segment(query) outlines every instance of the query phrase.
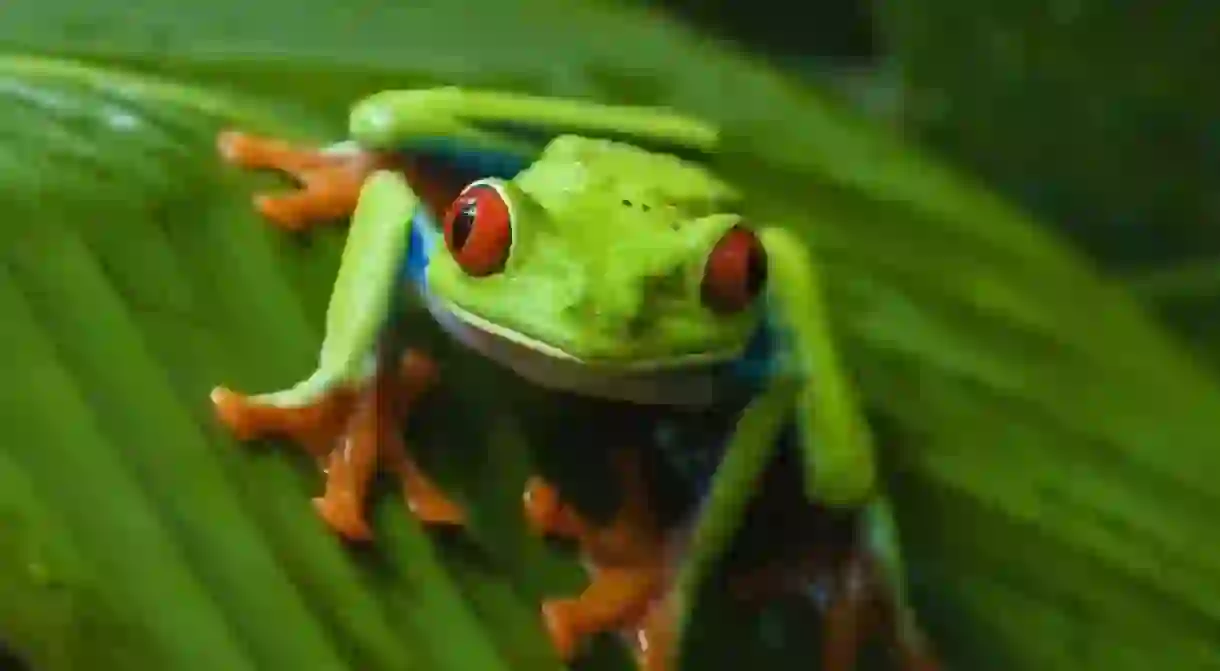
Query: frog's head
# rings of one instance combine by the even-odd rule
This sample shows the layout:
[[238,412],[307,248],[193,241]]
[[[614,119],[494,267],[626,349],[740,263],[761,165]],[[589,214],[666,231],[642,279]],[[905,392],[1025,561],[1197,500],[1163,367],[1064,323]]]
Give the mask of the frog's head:
[[617,369],[656,370],[729,359],[739,354],[756,327],[760,309],[757,302],[765,281],[766,261],[761,244],[738,216],[727,213],[737,197],[734,191],[702,168],[676,158],[609,141],[567,136],[554,139],[535,163],[511,182],[484,179],[466,188],[444,221],[446,253],[436,253],[428,268],[429,290],[453,315],[469,326],[551,357]]

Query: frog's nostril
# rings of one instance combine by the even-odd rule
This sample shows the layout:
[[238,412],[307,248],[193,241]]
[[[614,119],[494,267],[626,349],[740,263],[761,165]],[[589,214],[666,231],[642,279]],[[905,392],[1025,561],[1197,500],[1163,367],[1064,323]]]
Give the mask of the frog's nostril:
[[646,295],[653,299],[663,299],[680,293],[686,284],[681,267],[676,265],[664,271],[645,277],[644,282]]

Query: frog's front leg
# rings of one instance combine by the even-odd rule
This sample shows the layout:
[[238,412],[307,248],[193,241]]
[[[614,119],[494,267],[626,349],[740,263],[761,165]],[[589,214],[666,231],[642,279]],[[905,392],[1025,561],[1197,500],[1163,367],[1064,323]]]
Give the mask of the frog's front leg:
[[363,498],[377,466],[384,466],[399,475],[410,506],[425,522],[460,522],[461,511],[441,495],[412,462],[401,439],[402,420],[436,379],[436,366],[421,354],[409,352],[400,360],[384,338],[394,320],[388,318],[397,294],[402,260],[408,252],[413,218],[421,203],[400,174],[377,171],[363,183],[327,311],[326,331],[315,372],[302,382],[284,391],[248,397],[220,387],[211,394],[219,417],[240,439],[278,433],[295,439],[322,463],[327,475],[326,493],[315,502],[323,518],[340,533],[355,540],[371,535],[362,513]]
[[364,180],[377,170],[398,168],[396,157],[390,153],[365,150],[353,145],[337,145],[326,148],[311,148],[295,145],[282,140],[234,131],[226,131],[219,135],[217,143],[220,154],[226,161],[244,168],[259,170],[277,170],[286,173],[301,185],[300,189],[283,193],[261,193],[254,196],[255,208],[267,219],[281,228],[294,231],[304,230],[315,223],[345,219],[353,212]]
[[[896,524],[888,499],[878,495],[863,512],[864,525],[867,532],[861,557],[865,576],[872,578],[863,583],[873,586],[873,605],[877,626],[875,630],[881,633],[898,667],[903,671],[940,671],[942,666],[935,648],[925,635],[908,596]],[[860,584],[860,580],[846,584]]]
[[486,176],[511,177],[522,157],[533,157],[542,147],[534,136],[571,132],[595,137],[608,134],[658,142],[690,150],[707,151],[716,145],[719,131],[705,123],[664,110],[605,105],[491,91],[473,91],[446,87],[432,89],[383,91],[357,102],[350,111],[348,130],[351,141],[322,148],[301,147],[278,139],[232,131],[219,134],[218,149],[227,161],[246,168],[279,170],[293,176],[303,188],[283,194],[261,194],[255,197],[256,208],[273,223],[290,230],[301,230],[316,222],[341,219],[352,213],[363,181],[378,169],[401,171],[430,206],[446,207],[462,184],[446,184],[443,176],[431,175],[437,166],[426,158],[452,157],[469,151],[499,158],[479,169]]
[[906,602],[902,564],[894,522],[884,495],[877,491],[877,473],[870,431],[855,399],[855,393],[840,363],[814,262],[801,241],[785,229],[769,228],[760,232],[768,260],[768,300],[787,335],[790,348],[788,363],[803,384],[794,406],[804,464],[805,493],[814,502],[839,511],[859,509],[867,535],[862,547],[837,570],[825,627],[825,667],[830,671],[852,671],[858,650],[865,637],[879,633],[887,637],[905,671],[933,671],[940,666],[916,625],[914,614]]
[[593,524],[560,499],[556,490],[540,478],[531,479],[524,499],[527,519],[537,531],[575,540],[590,568],[591,581],[578,597],[547,600],[542,607],[544,622],[557,652],[565,662],[575,657],[582,642],[590,636],[607,631],[625,632],[635,636],[646,635],[652,628],[653,607],[663,595],[666,582],[667,560],[664,535],[651,510],[645,481],[637,451],[623,451],[616,455],[614,465],[622,486],[622,503],[615,517],[603,525]]
[[370,482],[380,464],[399,476],[408,505],[424,523],[459,524],[463,519],[461,510],[441,493],[414,463],[402,440],[400,429],[412,405],[433,385],[436,375],[434,362],[414,350],[405,354],[397,370],[378,371],[364,383],[333,388],[308,404],[288,407],[274,405],[219,387],[211,396],[221,421],[241,440],[270,436],[291,438],[315,458],[326,475],[325,494],[313,500],[316,508],[329,527],[349,540],[367,540],[372,534],[362,511]]

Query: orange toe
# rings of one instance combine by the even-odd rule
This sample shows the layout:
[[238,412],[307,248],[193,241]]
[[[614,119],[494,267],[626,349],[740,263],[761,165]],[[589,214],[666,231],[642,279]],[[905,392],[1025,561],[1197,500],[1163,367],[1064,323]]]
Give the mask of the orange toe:
[[232,130],[227,130],[217,134],[216,146],[218,152],[224,161],[234,164],[241,165],[245,164],[244,158],[247,153],[246,148],[246,137],[244,133]]
[[210,393],[210,398],[219,421],[239,440],[247,441],[258,437],[260,432],[258,424],[253,416],[252,408],[247,397],[223,387],[217,387]]
[[566,662],[572,660],[576,655],[582,637],[576,624],[575,616],[577,611],[575,601],[567,599],[545,601],[541,608],[543,622],[553,646],[560,659]]
[[407,498],[407,504],[409,508],[422,523],[431,525],[454,526],[461,526],[465,524],[466,518],[463,510],[446,498],[421,497],[413,496]]
[[354,211],[356,196],[352,195],[349,200],[335,203],[319,199],[314,192],[301,190],[277,194],[258,194],[253,199],[254,207],[266,220],[286,231],[295,232],[304,231],[317,221],[335,219],[339,218]]
[[672,668],[674,661],[676,630],[675,606],[670,598],[665,598],[655,605],[634,633],[634,643],[637,665],[640,671],[668,671]]
[[552,532],[559,531],[575,536],[584,560],[590,567],[590,582],[577,597],[546,601],[542,610],[543,620],[556,650],[563,659],[570,660],[576,653],[583,639],[604,632],[654,632],[646,623],[653,606],[664,593],[668,572],[664,534],[653,518],[637,455],[625,451],[616,461],[623,486],[623,504],[613,519],[604,525],[590,524],[574,509],[560,500],[558,491],[538,478],[531,479],[525,494],[526,513],[532,527]]
[[364,180],[378,169],[394,167],[395,163],[390,155],[358,150],[337,152],[324,148],[302,147],[278,139],[226,130],[217,136],[217,151],[226,162],[248,169],[280,171],[288,175],[300,185],[299,189],[279,194],[260,194],[254,198],[254,206],[270,223],[289,231],[302,231],[316,224],[343,219],[352,215]]
[[527,483],[523,496],[524,511],[527,524],[531,531],[540,535],[552,535],[569,538],[578,538],[583,530],[578,519],[562,502],[556,489],[541,478],[533,477]]
[[312,500],[317,513],[330,529],[351,541],[367,541],[372,539],[373,535],[372,531],[360,512],[360,504],[352,498],[341,499],[333,496],[317,497]]
[[218,134],[216,144],[218,152],[226,162],[238,165],[246,164],[245,157],[249,154],[248,139],[246,134],[232,130],[227,130]]
[[420,352],[408,352],[399,366],[378,370],[375,378],[362,386],[330,390],[309,404],[287,408],[260,403],[221,386],[212,391],[211,396],[218,419],[242,440],[274,435],[288,438],[316,459],[325,475],[325,493],[312,501],[317,513],[332,530],[351,541],[371,540],[373,533],[364,516],[364,502],[379,468],[398,474],[407,505],[425,523],[460,525],[465,521],[464,511],[444,494],[415,464],[402,441],[400,430],[414,403],[436,378],[436,366]]
[[324,165],[329,157],[326,153],[318,149],[301,147],[280,139],[232,130],[219,132],[216,143],[217,150],[224,161],[243,168],[258,170],[263,169],[276,169],[298,177],[300,173]]

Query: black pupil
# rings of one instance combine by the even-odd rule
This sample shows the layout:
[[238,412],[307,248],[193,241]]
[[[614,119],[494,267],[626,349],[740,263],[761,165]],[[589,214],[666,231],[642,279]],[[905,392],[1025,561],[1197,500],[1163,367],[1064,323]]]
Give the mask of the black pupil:
[[760,293],[766,281],[768,271],[764,252],[759,244],[751,244],[749,250],[747,264],[746,288],[749,296],[755,296]]
[[455,213],[452,224],[452,242],[455,248],[459,250],[463,248],[469,238],[474,226],[477,209],[477,202],[472,199],[461,205],[460,209]]

